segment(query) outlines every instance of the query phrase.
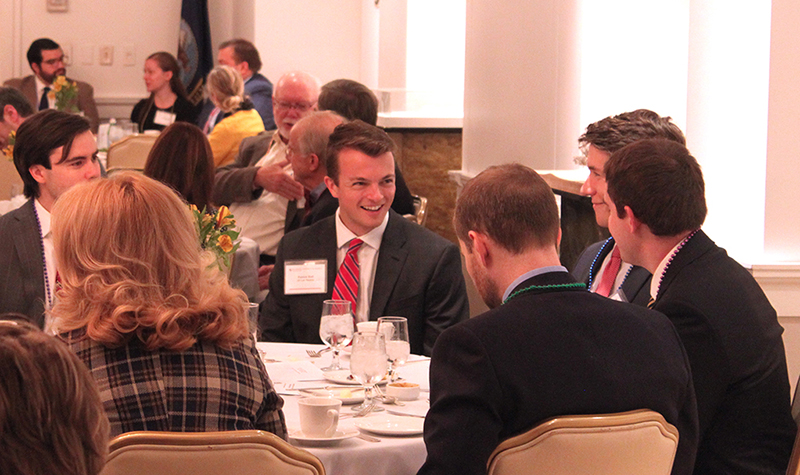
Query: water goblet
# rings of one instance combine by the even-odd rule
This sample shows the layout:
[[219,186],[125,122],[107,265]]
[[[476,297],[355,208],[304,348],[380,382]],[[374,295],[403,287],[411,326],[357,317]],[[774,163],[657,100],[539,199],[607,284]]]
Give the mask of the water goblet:
[[[350,370],[355,379],[365,387],[365,398],[362,404],[353,408],[354,411],[360,411],[375,404],[372,400],[372,396],[375,385],[386,375],[388,363],[384,335],[378,332],[359,332],[354,335],[350,361]],[[372,410],[382,410],[378,408]]]
[[408,323],[406,317],[388,316],[378,318],[378,332],[384,334],[387,357],[391,364],[389,368],[389,379],[391,383],[397,379],[397,368],[405,364],[409,357],[410,353],[410,347],[408,329]]
[[322,316],[321,316],[319,333],[322,340],[325,344],[333,350],[333,359],[330,366],[321,369],[324,371],[342,370],[339,360],[339,354],[342,349],[349,344],[353,337],[354,330],[353,317],[351,307],[351,302],[344,300],[325,300],[323,304]]

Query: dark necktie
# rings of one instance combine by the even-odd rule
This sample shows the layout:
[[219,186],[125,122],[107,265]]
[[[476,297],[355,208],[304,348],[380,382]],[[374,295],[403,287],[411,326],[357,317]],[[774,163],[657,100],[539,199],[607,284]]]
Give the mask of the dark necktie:
[[47,85],[43,90],[42,96],[41,96],[38,110],[40,111],[48,109],[49,107],[48,93],[50,92],[51,88]]

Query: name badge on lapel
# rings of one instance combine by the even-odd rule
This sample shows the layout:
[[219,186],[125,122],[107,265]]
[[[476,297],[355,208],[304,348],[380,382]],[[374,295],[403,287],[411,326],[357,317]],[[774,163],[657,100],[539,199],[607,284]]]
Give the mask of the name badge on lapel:
[[284,264],[284,295],[313,294],[327,293],[327,260],[322,259],[320,260],[298,260],[286,261]]
[[155,114],[153,122],[158,125],[168,126],[175,122],[176,114],[164,111],[158,110]]

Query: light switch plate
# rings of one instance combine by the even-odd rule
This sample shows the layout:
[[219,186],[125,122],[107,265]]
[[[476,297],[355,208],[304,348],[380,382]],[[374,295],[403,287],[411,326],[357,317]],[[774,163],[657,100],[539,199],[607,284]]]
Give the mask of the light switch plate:
[[99,48],[99,65],[109,66],[113,64],[114,47],[111,45],[101,45]]
[[68,11],[68,0],[46,0],[47,10],[49,12],[59,13]]

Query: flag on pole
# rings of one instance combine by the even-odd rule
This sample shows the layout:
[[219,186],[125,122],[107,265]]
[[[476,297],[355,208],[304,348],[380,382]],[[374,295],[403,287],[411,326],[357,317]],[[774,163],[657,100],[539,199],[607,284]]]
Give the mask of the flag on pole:
[[181,78],[189,98],[196,105],[203,100],[203,86],[207,75],[213,67],[213,56],[208,15],[207,0],[182,0],[181,17],[178,51],[177,59],[181,69]]

